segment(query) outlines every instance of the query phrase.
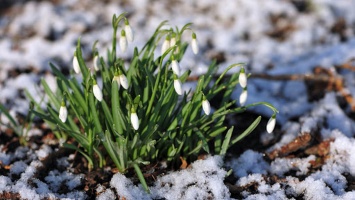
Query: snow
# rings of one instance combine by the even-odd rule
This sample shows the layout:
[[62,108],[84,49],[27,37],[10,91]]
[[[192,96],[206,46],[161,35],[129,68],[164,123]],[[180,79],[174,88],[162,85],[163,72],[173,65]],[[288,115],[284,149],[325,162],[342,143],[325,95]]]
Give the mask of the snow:
[[150,194],[148,195],[141,186],[137,186],[133,185],[132,181],[128,179],[123,175],[119,173],[115,174],[111,180],[110,185],[115,188],[118,195],[128,200],[135,199],[159,199],[163,198],[168,199],[206,199],[210,198],[215,199],[229,199],[230,194],[227,188],[223,183],[226,172],[221,168],[222,162],[222,157],[218,156],[210,156],[204,160],[198,160],[191,164],[191,167],[186,169],[170,173],[157,178],[154,186],[149,188]]
[[28,166],[25,162],[21,161],[16,161],[18,162],[14,162],[11,167],[10,172],[12,174],[19,174],[25,171],[25,170]]
[[233,160],[229,163],[226,165],[232,167],[234,174],[238,177],[242,177],[246,176],[251,173],[263,174],[267,174],[266,173],[269,167],[265,160],[263,159],[263,155],[260,153],[250,150],[246,150],[238,159],[234,160]]
[[[253,74],[264,73],[271,75],[312,75],[315,67],[320,66],[331,70],[341,76],[348,93],[355,97],[355,73],[350,70],[335,70],[334,66],[346,63],[355,57],[355,11],[355,1],[340,0],[336,1],[324,0],[312,0],[310,10],[301,12],[289,1],[274,0],[262,1],[239,0],[235,1],[221,0],[217,4],[214,0],[173,2],[138,0],[121,3],[110,2],[104,3],[79,0],[75,1],[63,0],[55,4],[45,1],[31,1],[15,5],[16,13],[2,14],[0,21],[0,64],[0,102],[9,107],[12,116],[27,113],[29,103],[23,98],[25,89],[39,101],[43,98],[42,88],[38,84],[43,77],[52,90],[56,91],[56,78],[50,73],[49,62],[54,62],[63,70],[71,69],[71,62],[77,39],[81,36],[83,46],[84,58],[91,63],[91,46],[94,40],[99,40],[98,46],[100,54],[104,56],[112,33],[110,26],[112,14],[127,11],[135,36],[135,41],[128,44],[127,53],[117,53],[127,59],[134,46],[142,47],[147,38],[161,21],[168,19],[171,26],[180,26],[192,21],[199,43],[200,52],[196,57],[189,48],[184,59],[180,62],[182,72],[191,69],[193,75],[198,75],[206,71],[211,55],[222,52],[226,59],[221,65],[219,72],[234,62],[246,62],[246,71]],[[224,163],[221,157],[216,156],[194,162],[189,168],[158,177],[155,185],[150,187],[151,194],[147,195],[140,185],[136,186],[122,174],[114,174],[110,184],[111,188],[101,188],[98,199],[115,199],[114,189],[121,196],[127,199],[148,199],[155,198],[182,199],[207,198],[211,196],[216,199],[227,199],[231,196],[223,182],[226,172],[223,167],[231,168],[238,179],[236,185],[241,186],[254,182],[258,183],[256,195],[243,191],[243,199],[283,199],[290,198],[321,199],[355,199],[355,192],[347,191],[347,181],[345,174],[355,175],[355,124],[349,110],[339,103],[339,92],[326,92],[324,97],[316,101],[309,101],[307,95],[307,86],[303,80],[287,81],[276,81],[250,77],[248,81],[248,97],[246,104],[262,101],[271,102],[278,110],[277,123],[282,134],[278,142],[269,148],[267,152],[280,148],[290,142],[301,134],[308,133],[320,140],[332,139],[329,157],[319,171],[310,171],[310,162],[317,158],[313,155],[301,158],[277,158],[271,161],[265,159],[263,153],[247,149],[239,156]],[[15,181],[4,175],[0,175],[0,192],[7,191],[20,192],[21,198],[34,199],[52,198],[73,199],[85,199],[85,192],[76,190],[84,175],[75,175],[68,172],[55,170],[49,172],[43,181],[33,177],[44,158],[56,150],[48,145],[17,148],[15,152],[6,154],[1,150],[5,147],[0,146],[0,163],[11,166],[9,175],[17,175],[21,178]],[[345,40],[331,30],[336,22],[343,17],[345,23]],[[284,39],[273,38],[269,33],[277,28],[282,28],[292,24],[291,30],[286,33]],[[250,109],[269,119],[272,114],[269,109],[260,106]],[[57,194],[58,188],[62,183],[73,190],[72,194]],[[262,133],[259,139],[266,144],[275,139],[276,135]],[[264,176],[276,176],[285,178],[284,182],[271,184]],[[62,157],[55,164],[60,167],[69,167],[68,157]],[[36,129],[31,129],[27,137],[42,134]],[[232,98],[238,99],[242,88],[236,88]],[[194,83],[183,85],[183,90],[187,91],[194,87]],[[292,173],[308,176],[304,180],[291,176]],[[5,116],[1,112],[1,123],[9,123]],[[277,22],[272,22],[269,17],[282,16]],[[10,71],[18,70],[20,74],[10,76]],[[103,81],[97,80],[101,88]]]

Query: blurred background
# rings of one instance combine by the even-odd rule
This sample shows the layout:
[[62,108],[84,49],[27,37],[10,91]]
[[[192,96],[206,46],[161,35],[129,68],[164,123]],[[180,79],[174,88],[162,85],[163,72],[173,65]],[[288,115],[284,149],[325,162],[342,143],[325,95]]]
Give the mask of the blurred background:
[[[247,72],[257,75],[263,74],[275,76],[282,75],[313,74],[315,66],[327,69],[346,63],[352,64],[355,57],[355,1],[341,0],[334,1],[330,0],[257,0],[253,1],[247,0],[206,0],[202,1],[192,0],[185,1],[179,0],[166,1],[162,0],[103,1],[77,0],[28,1],[20,0],[1,0],[0,5],[0,102],[21,113],[27,113],[28,103],[24,97],[23,90],[27,89],[34,94],[40,92],[39,83],[41,78],[54,82],[54,78],[50,72],[48,63],[53,62],[69,74],[74,50],[78,38],[81,37],[84,55],[88,62],[92,62],[91,47],[97,39],[100,54],[104,56],[110,44],[112,34],[111,23],[112,15],[126,12],[135,35],[135,41],[129,45],[126,53],[118,52],[118,56],[129,59],[136,45],[140,49],[162,21],[167,20],[172,27],[180,27],[192,21],[192,28],[196,32],[201,52],[196,57],[188,47],[186,56],[181,62],[181,67],[185,70],[190,68],[195,75],[203,73],[212,60],[216,59],[222,69],[231,64],[242,62],[246,64]],[[299,115],[312,107],[312,103],[307,95],[307,86],[304,81],[278,81],[253,78],[248,88],[249,94],[247,103],[263,100],[274,103],[280,110],[279,120],[283,121]],[[343,77],[350,94],[355,94],[354,73],[338,71]],[[186,34],[186,41],[191,40],[191,34]],[[237,98],[242,89],[238,88],[235,95]],[[256,110],[267,115],[267,110]]]

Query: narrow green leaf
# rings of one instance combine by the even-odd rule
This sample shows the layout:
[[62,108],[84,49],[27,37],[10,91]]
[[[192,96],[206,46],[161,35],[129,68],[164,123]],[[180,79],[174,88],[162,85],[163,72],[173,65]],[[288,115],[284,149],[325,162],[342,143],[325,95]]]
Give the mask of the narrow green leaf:
[[142,173],[142,172],[137,164],[134,164],[133,166],[140,181],[144,189],[147,193],[151,193],[150,192],[144,177]]
[[255,120],[254,121],[242,134],[241,134],[232,139],[231,144],[232,145],[239,141],[252,132],[260,122],[261,120],[261,116],[260,116]]
[[233,132],[234,126],[232,126],[228,131],[222,144],[222,149],[221,147],[220,155],[223,155],[223,157],[226,153],[229,147],[231,137]]
[[59,108],[61,104],[61,100],[59,100],[51,90],[49,86],[44,79],[41,79],[42,87],[43,85],[44,89],[45,92],[48,96],[50,100],[50,101],[54,107],[59,109]]
[[197,128],[195,128],[194,131],[202,142],[202,148],[209,154],[210,152],[208,144],[206,139],[202,132]]

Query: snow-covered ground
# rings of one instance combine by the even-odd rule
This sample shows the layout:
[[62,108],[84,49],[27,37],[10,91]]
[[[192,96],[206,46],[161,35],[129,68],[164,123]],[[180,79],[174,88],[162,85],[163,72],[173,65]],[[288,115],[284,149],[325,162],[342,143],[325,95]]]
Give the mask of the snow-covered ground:
[[[282,199],[302,196],[306,199],[355,199],[355,193],[348,189],[348,177],[355,177],[355,136],[354,110],[351,112],[351,102],[340,102],[342,92],[355,97],[355,74],[354,70],[355,48],[355,0],[315,0],[311,1],[285,0],[234,0],[181,1],[145,0],[124,1],[120,3],[77,0],[62,0],[60,1],[31,1],[21,4],[14,4],[9,9],[2,8],[0,19],[0,102],[11,108],[11,113],[27,113],[28,103],[23,94],[25,88],[40,100],[42,92],[38,84],[41,78],[54,82],[48,66],[50,61],[65,69],[71,69],[71,62],[77,39],[81,36],[84,54],[89,61],[91,47],[94,41],[98,40],[99,50],[103,55],[110,44],[112,15],[126,12],[135,33],[135,40],[128,48],[127,52],[132,52],[135,46],[141,47],[162,20],[168,20],[170,25],[180,27],[191,21],[199,41],[200,52],[196,57],[189,48],[187,54],[180,64],[184,70],[192,69],[194,75],[203,73],[212,58],[219,57],[221,69],[233,63],[246,62],[247,72],[254,74],[267,74],[269,78],[251,77],[248,84],[248,103],[268,101],[280,110],[277,119],[282,137],[267,152],[280,148],[306,132],[321,141],[332,139],[328,157],[319,170],[310,171],[310,163],[318,158],[314,155],[302,158],[280,157],[268,162],[262,153],[246,149],[242,155],[225,163],[217,156],[194,162],[191,168],[159,177],[155,186],[151,187],[151,195],[146,195],[141,187],[133,186],[131,181],[119,174],[114,175],[110,183],[111,189],[98,187],[99,199],[112,199],[114,192],[129,199],[157,198],[178,199],[205,199],[209,196],[216,199],[226,199],[230,197],[229,191],[223,183],[227,168],[232,168],[237,179],[235,186],[241,187],[258,182],[255,194],[247,191],[241,193],[242,197],[248,199]],[[51,171],[45,182],[34,180],[28,183],[39,164],[39,159],[54,150],[42,145],[36,153],[24,148],[12,155],[0,152],[0,162],[6,165],[12,165],[10,176],[20,176],[16,183],[4,174],[0,174],[0,192],[8,191],[20,192],[22,198],[37,199],[46,197],[69,198],[85,198],[84,192],[75,189],[81,176],[65,172]],[[306,81],[317,75],[314,71],[317,66],[330,72],[343,83],[343,90],[329,88],[324,96],[310,100],[309,86]],[[73,193],[65,195],[57,193],[55,178],[73,188]],[[282,75],[305,77],[297,80],[273,80]],[[253,110],[268,118],[272,113],[260,106]],[[275,137],[264,132],[258,139],[266,143]],[[283,179],[282,183],[273,183],[267,180],[267,176],[277,176]],[[340,68],[347,63],[353,65],[352,69]],[[237,88],[234,97],[238,100],[241,89]],[[304,179],[292,176],[292,174],[307,175]],[[121,57],[128,57],[129,53],[120,53]],[[19,161],[26,157],[26,161]]]

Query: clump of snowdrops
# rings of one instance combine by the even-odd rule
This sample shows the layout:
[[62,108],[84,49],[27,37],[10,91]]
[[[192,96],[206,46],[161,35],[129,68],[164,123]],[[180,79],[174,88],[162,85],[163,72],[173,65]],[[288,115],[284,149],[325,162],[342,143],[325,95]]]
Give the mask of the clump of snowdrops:
[[[179,65],[190,42],[194,53],[198,54],[198,45],[196,33],[191,29],[191,23],[181,28],[165,28],[166,22],[161,23],[142,49],[135,48],[128,67],[125,67],[125,61],[120,58],[116,46],[117,42],[122,52],[127,51],[127,47],[134,38],[128,19],[122,14],[112,18],[113,33],[112,38],[112,48],[107,51],[107,61],[95,47],[96,41],[93,45],[92,62],[88,64],[84,61],[79,38],[73,58],[73,72],[69,78],[62,74],[58,67],[51,64],[51,68],[57,79],[58,91],[51,91],[47,83],[42,79],[42,84],[49,101],[47,108],[42,110],[38,102],[32,112],[47,122],[53,128],[65,147],[73,149],[79,152],[87,159],[89,169],[105,166],[107,154],[121,173],[125,173],[129,168],[133,168],[144,188],[148,191],[148,187],[142,174],[140,167],[147,164],[164,160],[170,162],[178,161],[180,158],[194,160],[202,152],[224,155],[230,146],[239,141],[253,130],[261,120],[260,116],[242,133],[234,135],[233,127],[227,128],[224,122],[228,114],[244,112],[250,106],[264,105],[270,108],[274,113],[270,119],[267,128],[267,132],[272,132],[275,125],[275,117],[277,110],[271,105],[265,102],[244,105],[247,97],[247,75],[242,63],[230,65],[216,80],[213,78],[217,70],[215,63],[210,65],[206,74],[200,75],[195,89],[187,91],[182,90],[182,84],[187,81],[190,71],[182,72]],[[239,84],[244,89],[240,97],[240,107],[235,107],[237,102],[231,99],[231,94]],[[221,98],[220,106],[212,112],[209,100],[217,96]],[[223,80],[227,72],[233,68],[240,68],[239,73],[232,74],[228,80]],[[191,34],[191,41],[182,41],[183,34]],[[154,53],[159,46],[161,54],[156,57]],[[67,142],[67,138],[73,138],[76,143]],[[98,84],[100,78],[102,85]]]

